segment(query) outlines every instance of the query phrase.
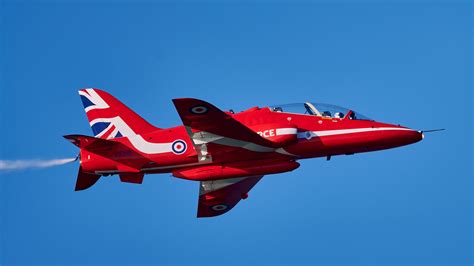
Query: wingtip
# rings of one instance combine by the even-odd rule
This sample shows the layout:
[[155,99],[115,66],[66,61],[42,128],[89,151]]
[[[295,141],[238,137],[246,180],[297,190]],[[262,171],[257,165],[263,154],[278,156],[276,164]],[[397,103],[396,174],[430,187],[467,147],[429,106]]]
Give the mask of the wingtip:
[[199,212],[199,210],[196,216],[196,218],[211,218],[221,216],[229,212],[230,210],[230,209],[223,212],[217,213],[213,212],[215,213],[207,212]]
[[204,101],[202,100],[194,98],[184,97],[183,97],[181,98],[173,98],[172,100],[173,102],[186,101],[192,100],[193,101]]

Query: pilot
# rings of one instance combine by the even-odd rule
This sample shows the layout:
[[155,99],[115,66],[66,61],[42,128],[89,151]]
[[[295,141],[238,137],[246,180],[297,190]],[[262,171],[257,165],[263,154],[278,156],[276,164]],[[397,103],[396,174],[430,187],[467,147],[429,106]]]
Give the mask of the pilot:
[[344,118],[344,113],[340,112],[336,112],[334,115],[335,118],[340,118],[340,119]]
[[324,111],[322,114],[323,117],[331,117],[331,112],[329,111]]

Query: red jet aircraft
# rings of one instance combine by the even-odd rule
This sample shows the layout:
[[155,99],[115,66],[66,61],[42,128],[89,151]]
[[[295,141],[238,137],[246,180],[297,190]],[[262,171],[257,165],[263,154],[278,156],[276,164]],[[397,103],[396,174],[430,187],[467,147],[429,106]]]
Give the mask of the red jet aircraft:
[[64,137],[80,148],[80,167],[75,190],[83,190],[93,186],[101,176],[118,174],[122,182],[142,184],[144,174],[169,173],[176,177],[200,182],[199,199],[197,217],[209,217],[221,215],[229,211],[242,199],[247,199],[247,194],[258,181],[265,175],[287,172],[294,170],[300,166],[298,160],[317,157],[325,157],[329,160],[333,155],[349,155],[392,148],[414,143],[423,139],[423,132],[410,129],[402,126],[377,122],[351,110],[332,105],[307,102],[299,104],[281,105],[260,108],[256,107],[237,113],[230,111],[224,111],[205,101],[189,98],[174,99],[173,102],[184,125],[170,128],[156,128],[107,92],[91,88],[79,90],[79,93],[95,137],[79,135],[68,135]]

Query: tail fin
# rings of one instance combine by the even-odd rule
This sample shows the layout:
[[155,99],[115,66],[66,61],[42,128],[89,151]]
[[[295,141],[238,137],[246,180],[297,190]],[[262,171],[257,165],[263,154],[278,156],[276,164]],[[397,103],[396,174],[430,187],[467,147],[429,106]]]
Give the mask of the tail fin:
[[158,129],[149,123],[129,108],[107,92],[93,88],[79,90],[79,94],[81,98],[88,119],[94,134],[96,138],[108,139],[144,134]]

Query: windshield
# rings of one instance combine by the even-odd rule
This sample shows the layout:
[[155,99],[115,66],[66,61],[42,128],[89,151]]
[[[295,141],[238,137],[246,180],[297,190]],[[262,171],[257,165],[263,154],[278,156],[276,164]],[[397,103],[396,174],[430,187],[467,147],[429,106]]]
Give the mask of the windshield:
[[332,118],[337,118],[342,119],[350,112],[349,119],[358,120],[372,120],[367,117],[359,113],[352,110],[352,111],[346,108],[334,105],[321,103],[315,103],[307,102],[305,103],[300,103],[279,105],[269,106],[270,110],[277,112],[293,113],[298,114],[315,115],[323,117]]

